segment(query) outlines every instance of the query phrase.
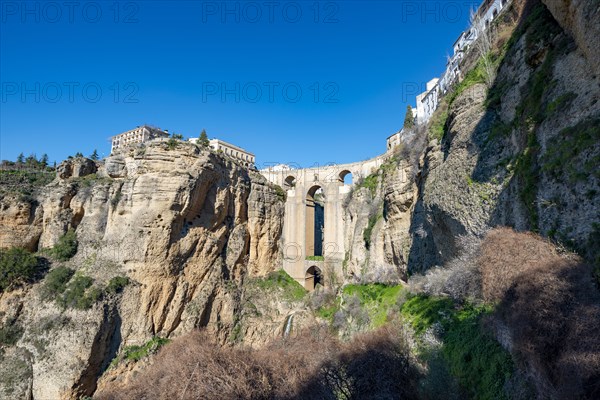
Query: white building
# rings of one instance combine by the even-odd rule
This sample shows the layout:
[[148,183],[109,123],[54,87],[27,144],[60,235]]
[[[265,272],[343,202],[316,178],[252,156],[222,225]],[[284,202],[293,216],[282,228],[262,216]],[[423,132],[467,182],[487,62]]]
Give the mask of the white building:
[[417,118],[417,123],[420,124],[424,123],[429,120],[429,119],[437,107],[439,99],[439,84],[438,86],[439,78],[435,78],[426,83],[426,91],[417,96],[416,100]]
[[[212,139],[208,141],[210,146],[214,151],[221,153],[230,157],[239,162],[243,165],[249,168],[254,167],[255,163],[255,155],[239,147],[219,139]],[[191,138],[188,142],[196,143],[198,139],[196,138]]]
[[144,125],[111,137],[111,153],[115,150],[126,146],[143,143],[158,138],[168,138],[170,134],[166,130],[164,131],[159,128]]
[[475,42],[481,32],[489,29],[491,23],[498,17],[501,12],[508,4],[511,0],[484,0],[481,5],[475,13],[475,20],[468,30],[462,33],[453,44],[453,56],[449,58],[445,71],[439,79],[435,78],[428,82],[426,91],[417,96],[417,124],[423,124],[427,122],[437,107],[441,96],[445,95],[456,82],[460,81],[463,77],[460,68],[460,63],[473,42]]

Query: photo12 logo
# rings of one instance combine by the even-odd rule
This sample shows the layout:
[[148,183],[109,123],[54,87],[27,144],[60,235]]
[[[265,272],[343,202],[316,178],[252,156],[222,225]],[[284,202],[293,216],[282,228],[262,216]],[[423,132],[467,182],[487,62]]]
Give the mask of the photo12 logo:
[[223,103],[229,102],[242,103],[255,103],[264,102],[273,103],[278,102],[297,103],[303,100],[311,101],[315,103],[338,103],[339,85],[334,82],[324,82],[326,83],[314,82],[307,85],[303,85],[297,82],[278,82],[274,81],[260,82],[253,81],[244,83],[238,82],[229,83],[225,82],[212,82],[202,82],[202,102],[206,103],[210,101],[219,101]]
[[476,9],[481,2],[471,1],[435,1],[420,0],[416,1],[401,1],[401,22],[405,23],[411,20],[418,20],[422,23],[431,22],[439,23],[443,22],[454,23],[459,23],[470,16],[471,10]]
[[340,7],[338,2],[326,1],[266,1],[262,2],[248,1],[201,1],[202,23],[214,22],[227,23],[291,23],[297,23],[303,21],[328,24],[338,23]]
[[124,1],[65,1],[61,2],[53,1],[1,1],[0,5],[1,19],[2,23],[65,23],[97,23],[106,21],[116,23],[137,23],[140,7],[138,2]]
[[29,103],[55,103],[64,102],[73,103],[77,102],[94,103],[98,103],[103,99],[111,101],[115,103],[140,103],[137,97],[139,90],[138,85],[134,82],[127,82],[123,83],[115,82],[109,85],[104,86],[96,82],[32,82],[32,83],[8,81],[1,83],[0,98],[2,103],[14,102]]

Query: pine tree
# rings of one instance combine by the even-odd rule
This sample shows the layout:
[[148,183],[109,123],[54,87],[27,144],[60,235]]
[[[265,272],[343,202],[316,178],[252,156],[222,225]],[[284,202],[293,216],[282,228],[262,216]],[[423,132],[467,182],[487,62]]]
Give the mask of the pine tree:
[[406,129],[410,129],[414,127],[414,118],[412,108],[409,104],[407,107],[406,116],[405,114],[404,127]]
[[95,161],[99,159],[99,156],[96,149],[95,148],[93,152],[90,156],[90,159]]
[[23,164],[24,162],[24,154],[22,153],[20,153],[17,158],[16,163],[19,164]]
[[206,132],[204,128],[200,134],[198,141],[197,139],[197,144],[201,146],[202,147],[208,147],[210,144],[209,140]]
[[40,160],[40,166],[43,170],[44,169],[47,167],[48,163],[48,156],[47,154],[43,154]]
[[38,161],[36,155],[33,153],[32,153],[25,159],[25,163],[28,169],[29,168],[36,168],[38,164]]
[[82,158],[84,157],[82,153],[81,152],[77,152],[75,155],[75,158]]

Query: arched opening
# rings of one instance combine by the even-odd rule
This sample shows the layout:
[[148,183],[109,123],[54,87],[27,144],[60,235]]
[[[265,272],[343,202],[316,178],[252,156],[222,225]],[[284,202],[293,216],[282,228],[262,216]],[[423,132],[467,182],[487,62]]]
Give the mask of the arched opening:
[[306,272],[305,279],[305,283],[304,288],[310,291],[314,290],[318,285],[323,285],[323,279],[321,271],[317,266],[311,266]]
[[493,20],[494,19],[497,17],[498,13],[498,9],[494,9],[492,16]]
[[353,182],[353,178],[352,174],[349,170],[345,170],[339,173],[339,181],[345,184],[346,185],[351,185]]
[[289,176],[285,179],[284,183],[286,188],[291,188],[295,187],[296,182],[296,178],[293,176]]
[[312,187],[307,193],[306,202],[306,246],[305,244],[306,257],[323,256],[324,222],[324,202],[325,200],[323,191],[321,187],[317,185]]

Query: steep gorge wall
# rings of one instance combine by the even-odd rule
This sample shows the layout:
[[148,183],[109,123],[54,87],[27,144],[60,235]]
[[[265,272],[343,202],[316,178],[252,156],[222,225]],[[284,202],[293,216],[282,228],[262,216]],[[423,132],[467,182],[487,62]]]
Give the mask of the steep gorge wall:
[[[452,104],[438,108],[431,124],[442,122],[443,136],[440,140],[430,133],[437,127],[428,126],[429,140],[410,183],[401,181],[397,174],[412,173],[400,162],[393,173],[381,171],[377,189],[371,198],[365,188],[354,191],[346,212],[346,240],[353,245],[348,265],[354,269],[353,276],[365,276],[381,268],[392,268],[413,273],[444,264],[460,252],[460,236],[481,236],[493,226],[512,226],[519,230],[531,230],[556,240],[593,260],[599,261],[600,217],[597,212],[600,195],[600,79],[597,73],[595,24],[598,5],[593,0],[578,2],[548,2],[550,10],[559,18],[558,22],[540,1],[525,2],[523,18],[510,8],[518,23],[502,26],[496,48],[501,57],[496,78],[491,88],[476,80],[456,94],[446,96]],[[372,231],[370,249],[366,248],[363,236],[376,209],[383,210]]]
[[24,246],[31,249],[51,247],[70,228],[76,230],[79,244],[77,255],[64,265],[94,279],[94,284],[101,286],[117,275],[128,276],[131,282],[119,297],[107,297],[87,311],[69,309],[61,310],[54,302],[40,299],[41,283],[27,289],[0,294],[0,308],[4,324],[13,320],[25,329],[23,336],[3,360],[3,368],[25,364],[23,390],[34,398],[74,398],[92,393],[99,373],[103,371],[119,349],[128,345],[144,343],[154,336],[173,336],[204,326],[221,341],[226,340],[235,324],[244,279],[249,276],[263,275],[279,267],[283,204],[273,189],[257,174],[247,171],[211,152],[186,144],[170,150],[163,142],[110,156],[95,174],[75,178],[68,171],[43,190],[35,207],[6,198],[0,216],[11,240],[2,242],[3,247]]

